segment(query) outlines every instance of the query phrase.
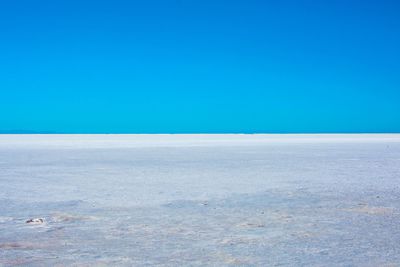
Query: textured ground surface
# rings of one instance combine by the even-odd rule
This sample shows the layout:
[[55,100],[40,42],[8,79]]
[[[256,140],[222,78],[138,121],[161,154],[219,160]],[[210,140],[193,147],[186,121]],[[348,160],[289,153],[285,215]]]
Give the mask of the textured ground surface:
[[[166,135],[57,135],[0,135],[0,266],[28,265],[33,266],[75,265],[120,266],[230,266],[400,266],[400,135]],[[27,219],[44,217],[45,223],[27,224]]]

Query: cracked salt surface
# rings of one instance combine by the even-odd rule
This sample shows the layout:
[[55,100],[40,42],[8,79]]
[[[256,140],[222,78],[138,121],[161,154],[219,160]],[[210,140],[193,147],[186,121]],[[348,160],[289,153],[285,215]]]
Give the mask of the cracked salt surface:
[[[69,265],[158,266],[390,266],[400,265],[400,163],[400,135],[121,135],[22,135],[1,135],[0,141],[0,266],[26,265],[35,266]],[[35,218],[44,218],[44,223],[30,224],[25,222]]]

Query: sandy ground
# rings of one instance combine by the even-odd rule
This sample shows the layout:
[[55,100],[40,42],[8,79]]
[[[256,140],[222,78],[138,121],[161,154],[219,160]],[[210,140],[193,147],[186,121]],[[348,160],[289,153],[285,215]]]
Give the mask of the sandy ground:
[[[367,135],[0,135],[0,266],[62,266],[66,265],[85,266],[346,266],[400,266],[400,135]],[[25,223],[32,218],[43,218],[43,223]]]

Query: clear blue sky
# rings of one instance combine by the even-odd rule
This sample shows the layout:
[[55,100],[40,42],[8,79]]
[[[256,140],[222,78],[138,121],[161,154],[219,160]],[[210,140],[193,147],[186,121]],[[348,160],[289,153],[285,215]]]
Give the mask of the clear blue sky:
[[0,132],[24,130],[75,133],[144,133],[329,132],[400,132],[400,2],[395,0],[325,1],[182,0],[144,1],[101,0],[31,1],[0,1]]

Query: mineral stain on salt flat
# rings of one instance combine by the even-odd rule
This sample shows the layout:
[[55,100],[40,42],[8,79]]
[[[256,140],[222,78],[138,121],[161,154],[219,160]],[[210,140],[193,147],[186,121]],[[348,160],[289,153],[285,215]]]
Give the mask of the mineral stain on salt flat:
[[393,208],[389,207],[379,207],[369,206],[368,204],[362,203],[364,204],[359,204],[359,206],[352,208],[346,210],[349,211],[350,211],[362,213],[373,215],[388,215],[392,214],[395,210]]
[[400,177],[400,135],[256,136],[136,136],[110,136],[63,137],[51,136],[0,136],[0,219],[0,266],[54,266],[59,265],[134,266],[400,266],[400,191],[398,186]]

